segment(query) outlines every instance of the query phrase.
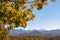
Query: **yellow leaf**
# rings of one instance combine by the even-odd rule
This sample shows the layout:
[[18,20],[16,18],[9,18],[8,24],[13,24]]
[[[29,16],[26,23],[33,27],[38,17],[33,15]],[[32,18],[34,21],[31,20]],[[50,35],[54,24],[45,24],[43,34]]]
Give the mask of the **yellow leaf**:
[[31,8],[35,7],[35,4],[31,4]]
[[3,21],[0,21],[0,25],[3,25]]
[[51,2],[56,2],[56,0],[51,0]]

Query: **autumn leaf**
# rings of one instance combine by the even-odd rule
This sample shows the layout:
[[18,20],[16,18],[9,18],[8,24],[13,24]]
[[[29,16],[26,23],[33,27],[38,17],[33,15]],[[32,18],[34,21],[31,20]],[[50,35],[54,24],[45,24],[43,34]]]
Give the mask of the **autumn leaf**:
[[51,2],[56,2],[56,0],[51,0]]

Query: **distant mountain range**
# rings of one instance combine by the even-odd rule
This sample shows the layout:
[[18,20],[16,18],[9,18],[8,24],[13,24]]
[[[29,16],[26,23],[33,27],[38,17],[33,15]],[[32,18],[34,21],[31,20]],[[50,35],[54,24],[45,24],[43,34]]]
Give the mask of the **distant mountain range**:
[[49,37],[60,36],[60,30],[59,29],[55,30],[48,31],[46,30],[29,30],[17,29],[12,29],[9,34],[9,36],[38,36]]

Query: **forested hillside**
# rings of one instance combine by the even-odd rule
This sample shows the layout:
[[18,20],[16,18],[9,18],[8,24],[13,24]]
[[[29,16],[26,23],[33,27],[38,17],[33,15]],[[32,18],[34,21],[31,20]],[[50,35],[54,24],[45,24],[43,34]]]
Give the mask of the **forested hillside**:
[[32,36],[25,36],[21,37],[10,37],[10,40],[60,40],[60,36],[53,37],[49,38],[48,37],[44,37]]

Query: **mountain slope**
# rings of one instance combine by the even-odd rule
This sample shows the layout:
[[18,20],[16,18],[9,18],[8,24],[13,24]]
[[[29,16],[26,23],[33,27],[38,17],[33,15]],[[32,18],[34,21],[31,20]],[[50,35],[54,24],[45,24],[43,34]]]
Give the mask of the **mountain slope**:
[[29,30],[17,29],[12,29],[9,34],[11,36],[40,36],[47,37],[60,36],[60,30],[53,30],[49,31],[45,30],[46,31],[36,30]]

